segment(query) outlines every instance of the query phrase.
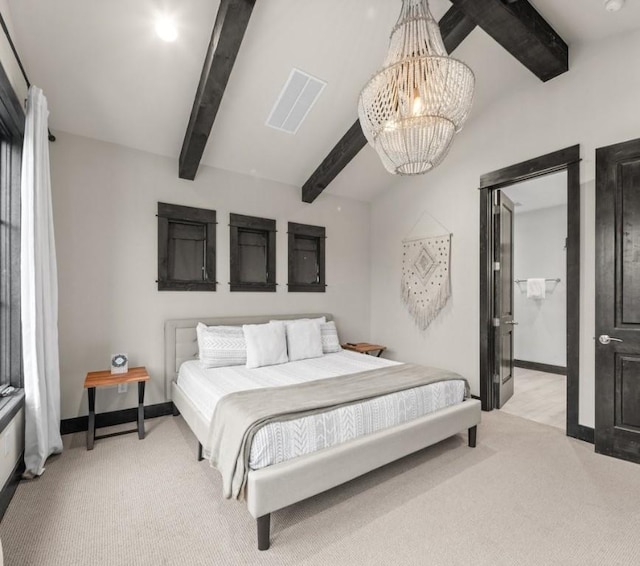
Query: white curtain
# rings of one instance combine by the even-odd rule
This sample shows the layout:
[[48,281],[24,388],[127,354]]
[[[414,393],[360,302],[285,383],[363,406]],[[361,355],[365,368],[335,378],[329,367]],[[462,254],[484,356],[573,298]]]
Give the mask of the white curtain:
[[52,211],[48,135],[48,113],[47,101],[41,89],[32,86],[29,90],[22,161],[21,196],[21,302],[25,403],[25,453],[26,477],[40,476],[44,471],[44,464],[49,455],[62,452],[62,442],[60,434],[60,386],[58,340],[58,298],[56,261]]

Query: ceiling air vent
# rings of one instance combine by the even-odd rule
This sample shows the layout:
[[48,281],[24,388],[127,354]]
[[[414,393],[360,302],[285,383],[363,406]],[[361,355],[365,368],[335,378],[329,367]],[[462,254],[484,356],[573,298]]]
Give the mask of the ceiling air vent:
[[327,83],[299,70],[294,68],[291,73],[272,110],[266,124],[275,129],[295,134],[320,95]]

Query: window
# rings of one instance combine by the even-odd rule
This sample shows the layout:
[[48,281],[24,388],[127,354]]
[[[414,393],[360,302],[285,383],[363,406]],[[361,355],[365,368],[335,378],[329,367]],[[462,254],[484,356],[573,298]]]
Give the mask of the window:
[[289,222],[288,227],[288,292],[325,292],[326,287],[325,282],[325,228],[321,227]]
[[158,203],[158,290],[209,291],[216,291],[216,254],[215,250],[216,228],[216,211],[162,203]]
[[276,221],[272,220],[236,214],[230,214],[230,283],[231,291],[255,291],[272,292],[276,291],[275,270],[276,266],[275,249]]
[[2,67],[0,66],[0,149],[0,385],[10,384],[16,387],[22,387],[22,350],[20,294],[21,290],[20,267],[20,237],[21,159],[25,119],[22,107]]

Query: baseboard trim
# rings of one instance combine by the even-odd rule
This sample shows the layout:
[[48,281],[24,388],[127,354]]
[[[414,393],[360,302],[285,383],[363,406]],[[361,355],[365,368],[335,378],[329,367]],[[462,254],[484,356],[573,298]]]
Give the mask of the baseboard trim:
[[525,369],[529,369],[537,371],[562,375],[567,375],[567,369],[566,367],[547,364],[514,359],[514,366],[519,367]]
[[[128,409],[96,414],[96,428],[101,428],[137,421],[137,408],[130,408]],[[88,430],[88,416],[75,417],[77,418],[62,419],[60,429],[62,435],[86,431]],[[154,418],[173,414],[173,402],[166,402],[164,403],[149,405],[144,407],[144,413],[145,419]]]
[[595,433],[594,428],[583,425],[578,425],[577,430],[577,434],[574,438],[593,444],[595,443]]
[[21,453],[19,459],[6,482],[0,493],[0,519],[1,521],[14,495],[23,473],[25,470],[24,457],[24,453]]

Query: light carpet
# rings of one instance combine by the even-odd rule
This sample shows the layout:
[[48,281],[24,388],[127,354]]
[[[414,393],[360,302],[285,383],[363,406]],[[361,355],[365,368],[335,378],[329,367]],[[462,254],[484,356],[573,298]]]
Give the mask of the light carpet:
[[86,451],[84,434],[65,436],[65,453],[50,460],[42,478],[21,483],[0,526],[6,566],[145,565],[472,565],[640,565],[640,466],[594,454],[592,445],[564,437],[560,430],[496,411],[483,414],[476,449],[466,447],[466,435],[459,435],[328,492],[272,515],[272,548],[262,553],[256,549],[255,523],[241,503],[222,499],[219,475],[204,462],[196,462],[196,442],[182,418],[165,417],[147,421],[147,439],[140,441],[133,434],[96,441],[94,451]]

